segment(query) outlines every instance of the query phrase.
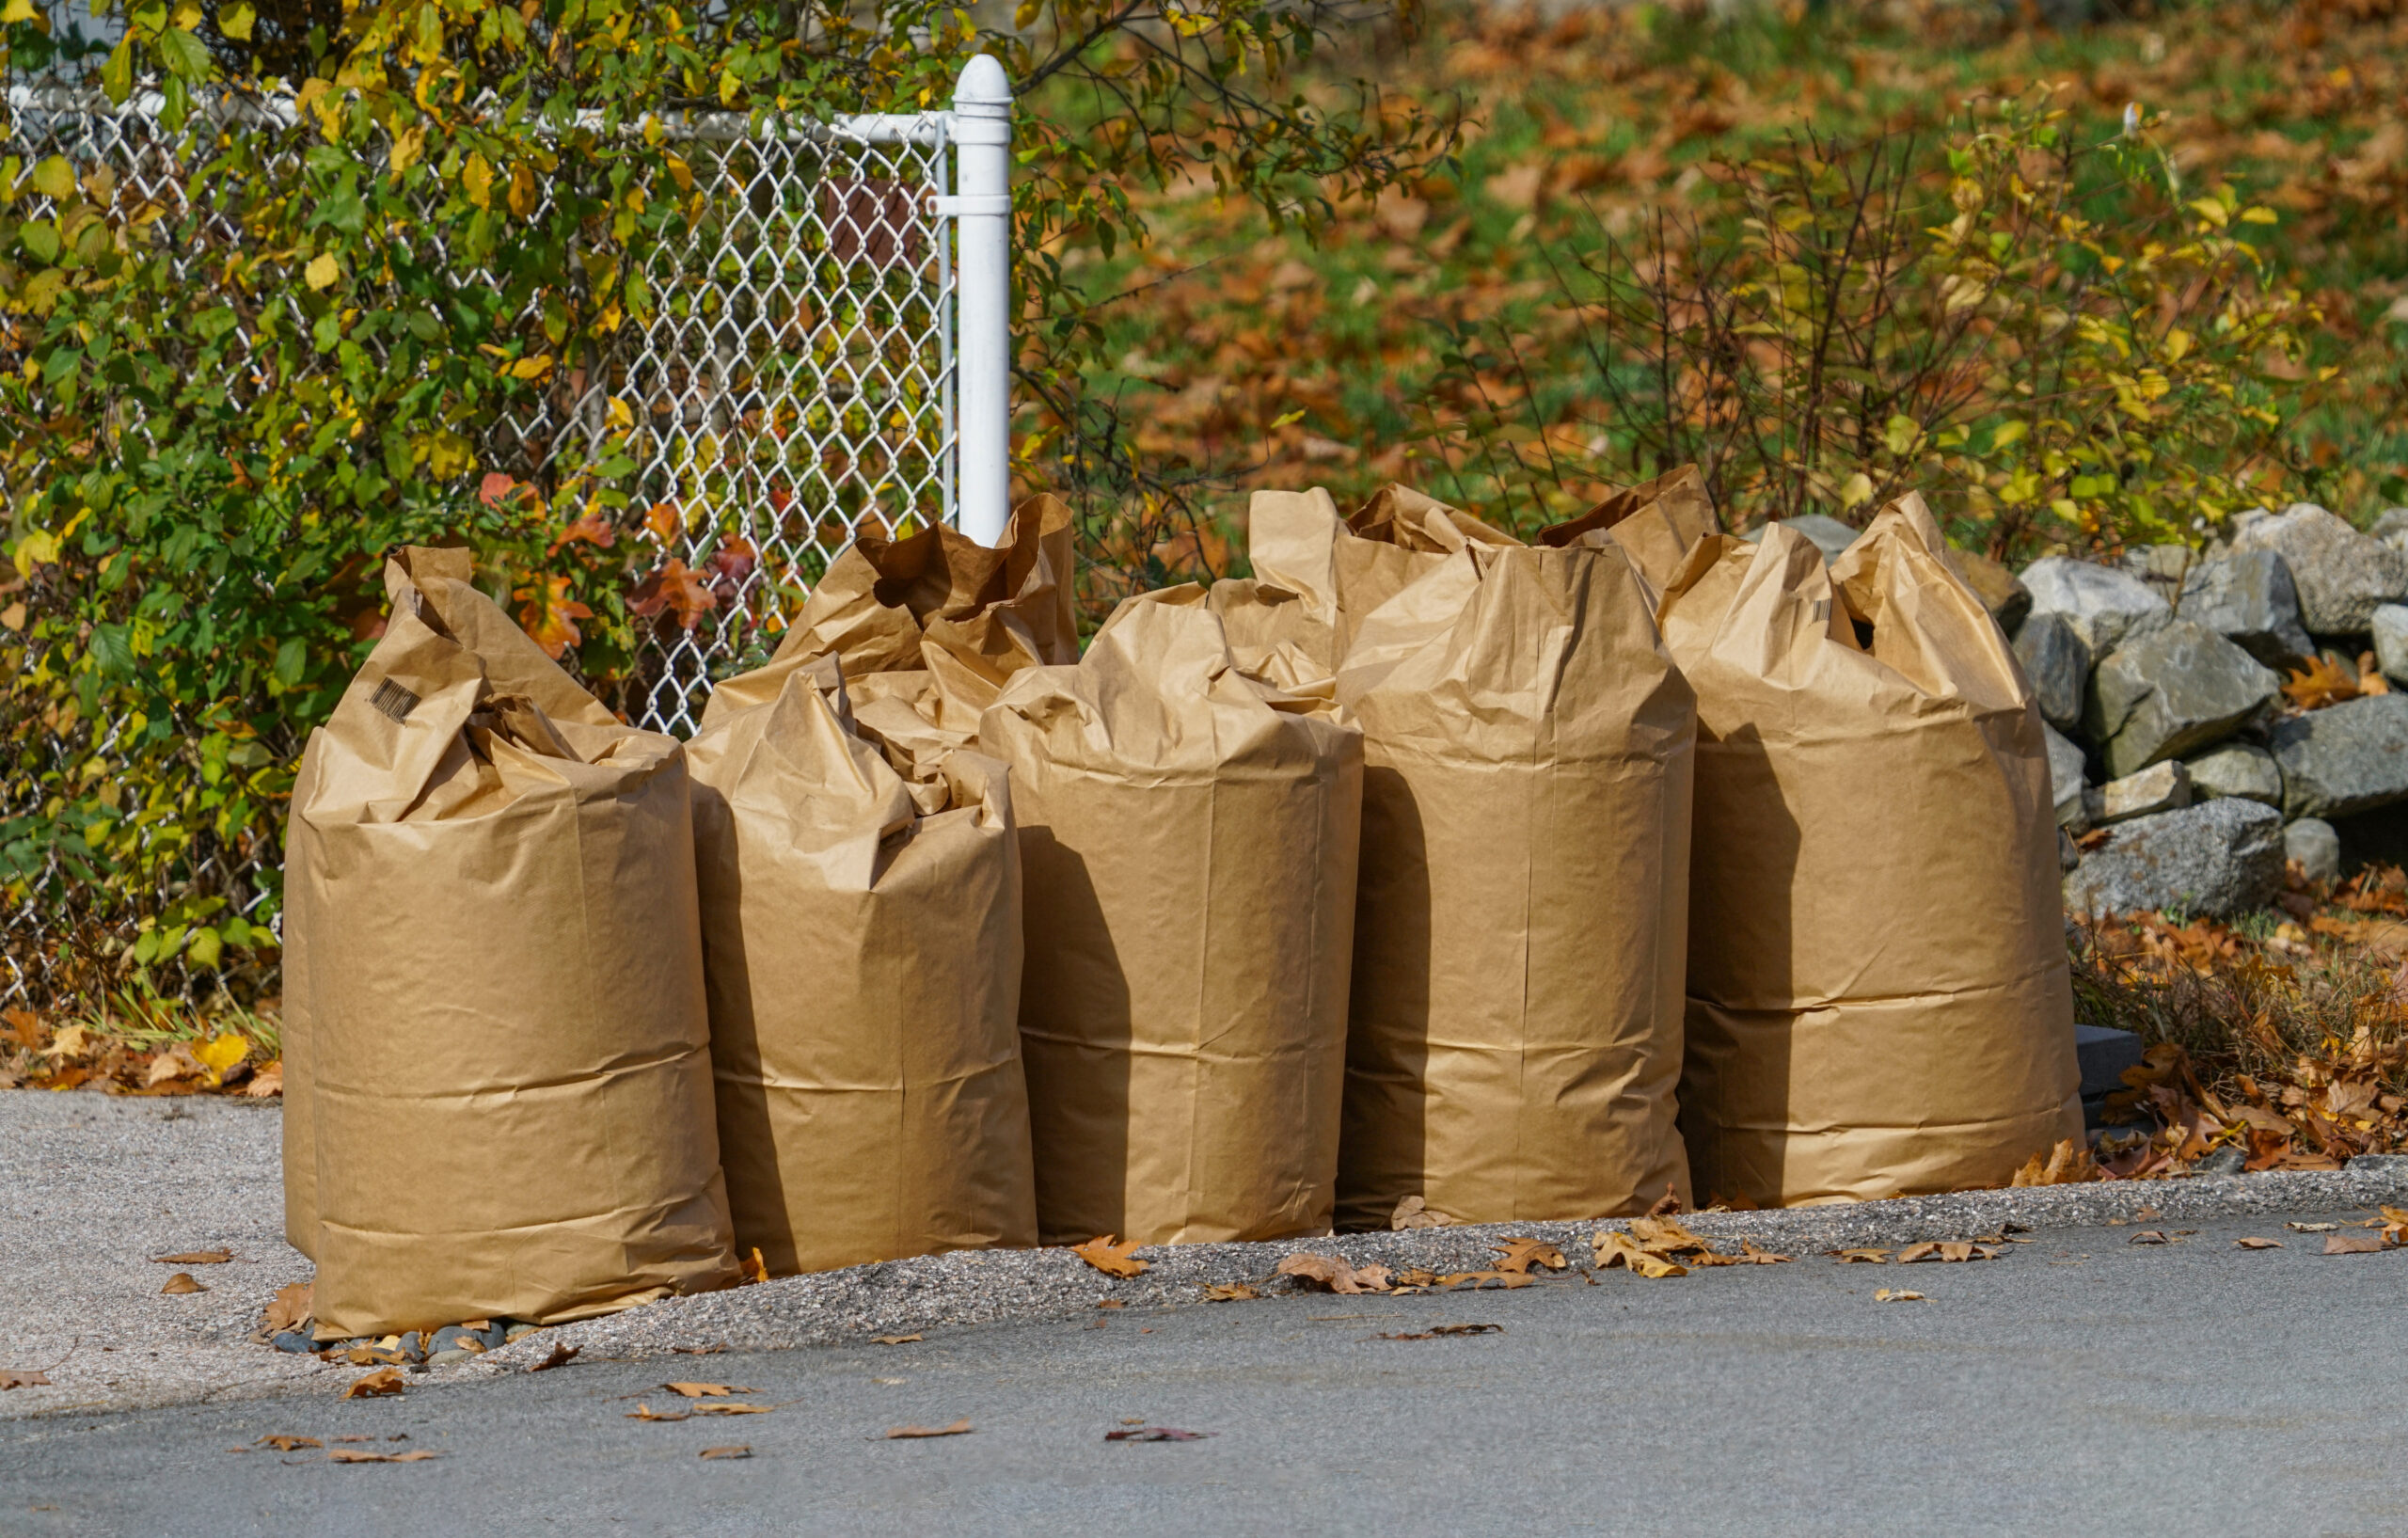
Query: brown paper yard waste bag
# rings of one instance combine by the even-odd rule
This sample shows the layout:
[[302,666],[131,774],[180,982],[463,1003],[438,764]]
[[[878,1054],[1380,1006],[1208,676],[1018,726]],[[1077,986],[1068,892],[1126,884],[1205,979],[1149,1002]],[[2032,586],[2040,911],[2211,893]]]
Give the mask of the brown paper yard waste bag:
[[739,1254],[757,1246],[769,1272],[782,1275],[949,1250],[1037,1243],[1028,1118],[1017,1023],[1022,956],[1019,855],[1005,767],[970,752],[914,753],[928,778],[908,783],[854,723],[834,657],[783,661],[720,686],[691,745],[694,819],[722,1156]]
[[471,582],[467,551],[409,548],[388,563],[388,630],[311,745],[292,816],[286,876],[306,1009],[288,1024],[288,1106],[307,1106],[286,1151],[293,1214],[314,1213],[315,1310],[323,1333],[356,1336],[496,1316],[550,1324],[736,1281],[715,1133],[685,755],[675,739],[626,727],[575,685]]
[[[1679,1070],[1693,714],[1690,694],[1656,637],[1649,598],[1619,546],[1535,548],[1418,493],[1393,486],[1344,525],[1325,492],[1256,494],[1249,544],[1261,580],[1298,595],[1341,654],[1335,696],[1365,734],[1367,765],[1338,1221],[1341,1229],[1385,1228],[1406,1197],[1461,1223],[1582,1218],[1638,1212],[1689,1186],[1672,1099]],[[1299,617],[1286,633],[1300,647],[1314,643],[1315,626]]]
[[[1193,586],[1132,597],[1118,608],[1076,666],[1028,667],[1011,674],[979,725],[979,749],[1009,763],[1023,858],[1028,954],[1020,1011],[1033,1125],[1039,1233],[1050,1244],[1113,1234],[1142,1245],[1264,1239],[1328,1231],[1333,1209],[1362,772],[1361,735],[1338,721],[1326,692],[1291,691],[1243,670],[1228,642],[1229,622]],[[1246,589],[1227,583],[1220,606],[1244,608]]]
[[1813,544],[1776,522],[1754,547],[1727,535],[1703,539],[1670,580],[1661,611],[1666,641],[1697,690],[1700,721],[1682,1122],[1700,1195],[1767,1207],[2004,1185],[2026,1158],[2083,1131],[2051,785],[2040,717],[2004,637],[1945,560],[1942,536],[1918,496],[1892,504],[1829,570]]

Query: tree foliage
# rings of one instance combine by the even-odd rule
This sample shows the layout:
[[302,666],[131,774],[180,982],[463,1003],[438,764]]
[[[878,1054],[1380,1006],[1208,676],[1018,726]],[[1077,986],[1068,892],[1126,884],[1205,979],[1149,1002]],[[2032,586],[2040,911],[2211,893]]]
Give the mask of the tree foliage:
[[[1030,0],[1004,31],[931,0],[838,6],[813,0],[737,0],[704,9],[634,0],[111,0],[106,55],[78,58],[28,0],[8,0],[0,37],[8,74],[91,75],[115,102],[147,96],[186,167],[170,172],[164,140],[129,174],[62,152],[0,159],[0,480],[7,502],[0,694],[0,876],[8,901],[83,904],[65,956],[35,959],[88,991],[166,962],[229,972],[267,953],[277,822],[302,738],[329,710],[380,626],[379,554],[401,542],[472,543],[490,588],[545,644],[607,689],[649,627],[692,624],[728,573],[689,570],[669,553],[633,448],[641,427],[608,371],[612,336],[670,302],[648,279],[644,255],[731,190],[703,183],[664,119],[696,111],[776,119],[942,106],[971,54],[996,54],[1023,97],[1015,156],[1024,374],[1063,420],[1077,403],[1057,390],[1094,339],[1061,275],[1063,250],[1143,241],[1127,192],[1149,180],[1204,176],[1278,220],[1315,225],[1333,197],[1368,193],[1446,152],[1451,125],[1362,94],[1323,104],[1291,84],[1291,68],[1338,29],[1413,21],[1388,7],[1230,0],[1206,6]],[[584,430],[574,444],[515,437],[513,425],[566,404]],[[255,864],[270,889],[249,911],[240,870]]]

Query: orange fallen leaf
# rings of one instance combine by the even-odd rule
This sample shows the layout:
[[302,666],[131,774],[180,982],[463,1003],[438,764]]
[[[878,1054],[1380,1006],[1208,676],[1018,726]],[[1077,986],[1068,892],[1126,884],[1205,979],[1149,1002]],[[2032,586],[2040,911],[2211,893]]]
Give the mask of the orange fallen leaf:
[[581,1346],[555,1342],[549,1352],[543,1359],[530,1365],[526,1370],[531,1372],[541,1372],[565,1365],[575,1359],[581,1351]]
[[1134,1277],[1149,1269],[1150,1263],[1134,1258],[1134,1251],[1141,1246],[1136,1244],[1116,1246],[1113,1242],[1115,1236],[1107,1234],[1092,1239],[1085,1244],[1071,1247],[1071,1252],[1095,1269],[1117,1277]]
[[970,1420],[962,1419],[942,1428],[934,1429],[917,1426],[900,1426],[889,1428],[884,1435],[887,1439],[930,1438],[970,1434],[974,1429]]
[[1204,1291],[1204,1300],[1212,1302],[1259,1299],[1263,1294],[1247,1283],[1209,1284]]
[[2282,1242],[2270,1239],[2255,1237],[2243,1237],[2236,1240],[2236,1245],[2244,1249],[2258,1250],[2285,1247]]
[[179,1295],[201,1292],[210,1290],[192,1276],[189,1273],[180,1272],[171,1275],[160,1292],[166,1295]]
[[225,1249],[184,1252],[150,1258],[155,1263],[186,1264],[215,1264],[226,1263],[231,1260],[231,1251]]
[[1789,1262],[1793,1258],[1759,1247],[1751,1241],[1743,1240],[1739,1261],[1743,1263],[1766,1264]]
[[357,1379],[346,1387],[341,1397],[347,1399],[399,1396],[404,1392],[404,1381],[397,1367],[385,1367]]
[[303,1449],[321,1449],[324,1445],[318,1438],[303,1435],[277,1434],[265,1435],[258,1438],[258,1445],[266,1446],[281,1453]]
[[1619,1265],[1638,1276],[1650,1278],[1676,1277],[1687,1275],[1687,1267],[1641,1246],[1627,1234],[1618,1230],[1604,1230],[1592,1237],[1595,1264],[1601,1270]]
[[2331,658],[2319,656],[2307,658],[2304,666],[2291,672],[2280,690],[2303,710],[2314,710],[2356,698],[2361,692],[2358,680]]
[[432,1460],[439,1455],[432,1451],[417,1450],[397,1453],[391,1453],[336,1448],[328,1452],[326,1461],[339,1464],[407,1463]]
[[691,1411],[651,1412],[647,1403],[640,1402],[637,1411],[628,1413],[625,1418],[654,1422],[666,1422],[682,1421],[690,1418]]
[[703,1383],[672,1382],[661,1386],[665,1388],[689,1399],[711,1397],[724,1397],[731,1394],[755,1392],[751,1387]]
[[1879,1289],[1875,1296],[1877,1302],[1926,1301],[1925,1295],[1918,1292],[1904,1290]]
[[44,1371],[0,1369],[0,1391],[28,1387],[52,1386]]
[[889,1335],[871,1338],[871,1343],[886,1346],[890,1346],[921,1341],[925,1338],[919,1334],[907,1334],[905,1335]]
[[1392,1274],[1387,1267],[1376,1263],[1356,1269],[1342,1259],[1309,1253],[1298,1253],[1284,1257],[1275,1267],[1275,1275],[1290,1276],[1334,1293],[1353,1294],[1387,1291]]
[[1897,1263],[1936,1262],[1957,1262],[1993,1259],[2001,1251],[1996,1246],[1962,1242],[1922,1242],[1909,1245],[1896,1255]]
[[293,1283],[278,1289],[264,1310],[263,1326],[270,1334],[291,1329],[310,1319],[312,1311],[312,1283]]
[[705,1403],[697,1405],[689,1413],[699,1416],[720,1416],[770,1413],[775,1406],[735,1403]]
[[2011,1178],[2010,1186],[2017,1187],[2082,1183],[2099,1180],[2099,1173],[2087,1147],[2074,1139],[2062,1139],[2044,1154],[2036,1152]]
[[2322,1254],[2332,1255],[2379,1252],[2386,1247],[2382,1236],[2374,1234],[2350,1234],[2335,1233],[2327,1236]]
[[766,1282],[768,1278],[768,1274],[759,1247],[753,1245],[749,1255],[739,1262],[745,1285]]
[[1528,1273],[1534,1265],[1553,1270],[1565,1270],[1567,1262],[1558,1246],[1527,1237],[1508,1237],[1503,1244],[1496,1246],[1501,1257],[1494,1268],[1508,1272]]
[[752,1454],[749,1445],[736,1445],[703,1449],[698,1454],[700,1458],[707,1460],[725,1459],[749,1459]]

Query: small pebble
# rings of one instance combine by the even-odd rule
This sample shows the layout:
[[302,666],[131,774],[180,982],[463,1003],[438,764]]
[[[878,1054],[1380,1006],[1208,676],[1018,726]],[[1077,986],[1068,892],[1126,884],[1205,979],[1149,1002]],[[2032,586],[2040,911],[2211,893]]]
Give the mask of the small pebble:
[[277,1350],[297,1354],[309,1354],[317,1350],[318,1346],[307,1331],[286,1331],[273,1337],[273,1343]]
[[455,1348],[436,1350],[427,1359],[427,1366],[447,1366],[474,1360],[479,1353]]

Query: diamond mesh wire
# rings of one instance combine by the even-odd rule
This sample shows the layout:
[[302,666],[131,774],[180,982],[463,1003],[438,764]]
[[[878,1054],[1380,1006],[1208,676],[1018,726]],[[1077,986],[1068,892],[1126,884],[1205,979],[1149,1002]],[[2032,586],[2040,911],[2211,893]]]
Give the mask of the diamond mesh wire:
[[[481,463],[531,480],[558,473],[631,415],[640,538],[693,576],[685,602],[647,616],[631,671],[605,694],[633,722],[687,737],[697,727],[712,682],[766,658],[780,623],[859,532],[897,533],[955,515],[954,279],[949,229],[927,212],[927,198],[949,190],[948,113],[753,128],[740,116],[670,120],[692,180],[698,212],[636,258],[657,301],[648,321],[623,326],[603,367],[587,371],[582,394],[562,390],[486,425]],[[234,912],[257,912],[281,859],[279,829],[267,825],[195,845],[157,893],[112,893],[51,861],[35,876],[0,885],[0,1006],[55,1004],[68,974],[65,936],[133,938],[141,912],[156,912],[168,896],[219,895]],[[198,114],[180,135],[163,129],[152,98],[113,106],[93,93],[11,88],[0,157],[65,156],[82,176],[105,166],[128,195],[181,211],[207,157],[195,135],[246,127]],[[9,730],[0,741],[0,820],[35,813],[54,772],[101,759],[122,721]],[[40,706],[19,687],[49,661],[27,649],[0,716],[39,714]],[[13,523],[24,488],[0,484],[0,517]],[[163,975],[155,981],[189,991],[210,985],[199,975]],[[255,131],[291,120],[272,106],[246,125]],[[0,369],[23,366],[0,341]]]

